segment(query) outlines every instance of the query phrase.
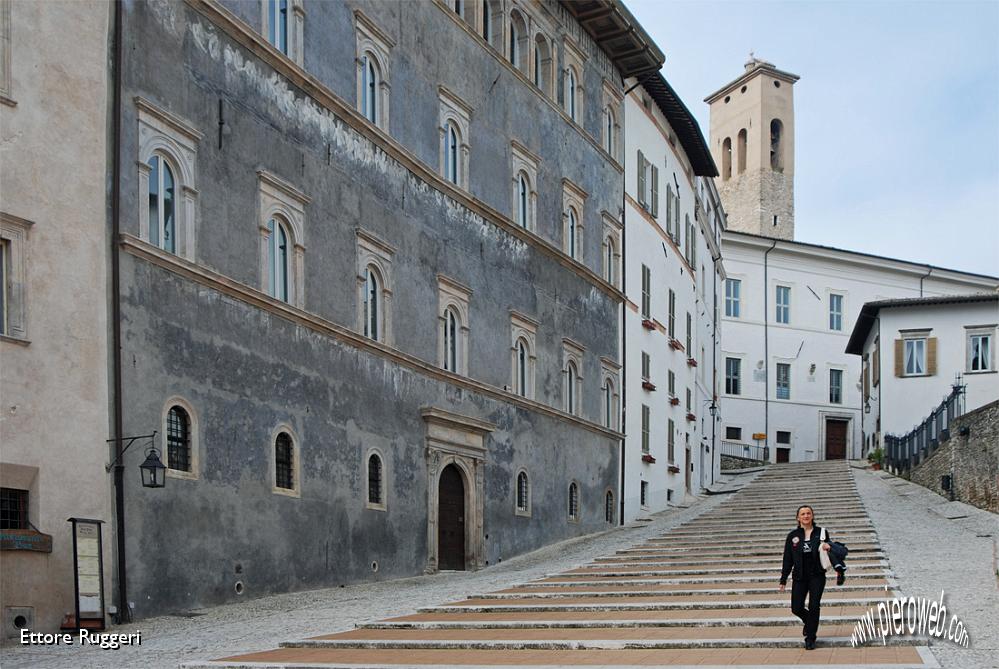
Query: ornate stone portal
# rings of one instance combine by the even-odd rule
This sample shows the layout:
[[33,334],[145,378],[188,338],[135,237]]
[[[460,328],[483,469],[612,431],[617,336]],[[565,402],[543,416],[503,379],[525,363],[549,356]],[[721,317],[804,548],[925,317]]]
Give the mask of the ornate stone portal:
[[462,474],[465,493],[465,569],[475,570],[485,565],[483,540],[485,437],[496,428],[493,424],[428,406],[420,412],[428,428],[426,437],[428,509],[428,560],[426,573],[438,572],[439,547],[438,542],[439,489],[441,471],[450,464],[454,464]]

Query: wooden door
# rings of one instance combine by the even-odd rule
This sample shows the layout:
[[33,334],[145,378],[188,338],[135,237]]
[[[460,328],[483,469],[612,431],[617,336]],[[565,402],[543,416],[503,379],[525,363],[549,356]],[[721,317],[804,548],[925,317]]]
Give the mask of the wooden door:
[[846,454],[847,430],[848,421],[830,419],[826,421],[826,460],[846,459]]
[[776,463],[788,463],[791,449],[787,448],[777,447],[776,450]]
[[439,482],[438,515],[438,567],[442,570],[465,570],[465,514],[464,503],[465,499],[463,479],[461,473],[455,465],[451,464],[442,471]]
[[690,447],[685,449],[686,459],[686,465],[685,480],[686,490],[689,494],[691,491],[691,475],[693,467]]

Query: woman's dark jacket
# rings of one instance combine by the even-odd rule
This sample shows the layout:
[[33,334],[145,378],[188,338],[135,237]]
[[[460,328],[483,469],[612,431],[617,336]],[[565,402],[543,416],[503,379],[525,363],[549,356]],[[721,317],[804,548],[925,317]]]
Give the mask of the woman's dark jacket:
[[[795,580],[805,580],[806,576],[802,574],[803,566],[802,546],[804,541],[804,530],[799,527],[789,533],[786,538],[783,556],[780,584],[786,584],[789,575],[792,571],[792,566]],[[819,555],[815,553],[814,558],[814,573],[824,573],[821,566]],[[822,527],[815,525],[812,531],[811,538],[816,539],[821,536]],[[831,542],[831,538],[827,531],[825,542]],[[822,551],[820,541],[818,550]]]

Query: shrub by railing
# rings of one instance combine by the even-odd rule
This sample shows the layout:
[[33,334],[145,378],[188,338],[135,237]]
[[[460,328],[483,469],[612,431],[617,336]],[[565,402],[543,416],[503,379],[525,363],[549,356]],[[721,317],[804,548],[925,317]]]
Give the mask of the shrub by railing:
[[932,454],[942,441],[946,441],[950,436],[949,430],[951,422],[964,413],[964,398],[965,386],[958,383],[953,386],[950,394],[929,414],[925,420],[908,433],[902,436],[884,435],[884,449],[885,465],[888,470],[896,474],[909,471]]

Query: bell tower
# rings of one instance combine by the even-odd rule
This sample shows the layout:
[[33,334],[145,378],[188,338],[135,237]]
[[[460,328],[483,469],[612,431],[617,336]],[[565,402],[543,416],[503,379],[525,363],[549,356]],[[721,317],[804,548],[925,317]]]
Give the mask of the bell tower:
[[750,55],[743,74],[705,99],[710,108],[710,148],[721,175],[717,180],[718,190],[728,216],[728,229],[775,238],[791,240],[794,236],[794,134],[793,85],[800,77],[777,69],[773,64]]

